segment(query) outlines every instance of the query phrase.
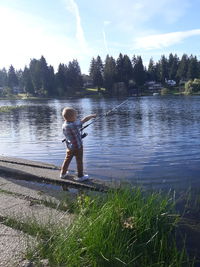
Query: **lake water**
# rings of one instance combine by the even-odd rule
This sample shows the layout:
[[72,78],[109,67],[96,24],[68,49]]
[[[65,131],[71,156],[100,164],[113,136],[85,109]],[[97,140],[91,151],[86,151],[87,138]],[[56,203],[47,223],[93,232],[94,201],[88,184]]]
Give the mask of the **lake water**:
[[[186,188],[190,186],[194,188],[200,188],[200,96],[174,97],[149,96],[149,97],[132,98],[109,116],[102,118],[87,128],[88,135],[84,140],[84,159],[85,171],[93,177],[101,179],[110,179],[130,181],[134,184],[141,184],[161,188]],[[63,137],[61,129],[63,121],[61,114],[62,109],[66,106],[72,106],[77,109],[80,118],[92,113],[104,114],[122,102],[126,99],[99,99],[84,98],[80,99],[30,101],[26,100],[9,101],[0,100],[0,106],[17,105],[26,105],[22,108],[6,113],[0,113],[1,128],[0,133],[0,155],[24,158],[61,165],[63,159],[65,155],[65,146],[61,141]],[[76,170],[74,159],[70,168]]]

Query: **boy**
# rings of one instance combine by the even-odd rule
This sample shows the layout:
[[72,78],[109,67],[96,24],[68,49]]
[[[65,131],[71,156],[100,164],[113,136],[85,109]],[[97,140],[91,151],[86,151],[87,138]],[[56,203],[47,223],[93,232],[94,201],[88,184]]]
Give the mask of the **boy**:
[[77,181],[84,181],[88,179],[88,175],[84,175],[83,172],[83,145],[80,130],[82,126],[82,124],[86,122],[91,119],[96,117],[96,114],[92,114],[88,116],[87,116],[81,120],[77,120],[77,114],[76,110],[70,107],[65,107],[62,112],[62,115],[65,121],[64,122],[62,128],[64,136],[65,135],[67,142],[67,147],[66,156],[64,160],[61,168],[60,177],[62,179],[66,178],[68,173],[68,168],[71,161],[74,156],[76,157],[76,161],[78,174],[78,177],[74,178]]

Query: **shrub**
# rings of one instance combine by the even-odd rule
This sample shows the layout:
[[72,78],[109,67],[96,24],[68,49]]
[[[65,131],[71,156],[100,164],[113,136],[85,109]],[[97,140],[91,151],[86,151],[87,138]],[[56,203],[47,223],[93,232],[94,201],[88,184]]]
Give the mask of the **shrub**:
[[170,93],[170,92],[168,88],[162,88],[161,91],[161,95],[166,95]]

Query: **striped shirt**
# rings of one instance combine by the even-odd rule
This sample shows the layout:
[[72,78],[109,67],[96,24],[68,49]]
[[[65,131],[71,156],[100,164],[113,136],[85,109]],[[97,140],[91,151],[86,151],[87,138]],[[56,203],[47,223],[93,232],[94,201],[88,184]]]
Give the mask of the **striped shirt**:
[[82,127],[82,122],[79,120],[77,120],[73,122],[68,122],[66,121],[64,122],[62,127],[63,133],[65,136],[67,141],[67,145],[68,149],[73,150],[73,149],[77,149],[82,147],[82,140],[80,132],[80,128]]

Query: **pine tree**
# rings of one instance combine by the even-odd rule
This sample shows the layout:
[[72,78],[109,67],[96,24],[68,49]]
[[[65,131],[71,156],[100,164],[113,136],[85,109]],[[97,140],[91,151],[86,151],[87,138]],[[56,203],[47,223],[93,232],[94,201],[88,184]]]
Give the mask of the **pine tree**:
[[40,60],[34,59],[33,58],[30,62],[29,68],[30,72],[30,74],[32,82],[34,89],[34,94],[39,95],[43,94],[42,89],[42,82],[41,75]]
[[64,64],[59,64],[58,71],[56,74],[56,78],[55,76],[56,82],[56,86],[58,94],[58,95],[63,96],[63,95],[67,95],[67,88],[68,90],[67,85],[68,85],[67,76],[68,67]]
[[147,72],[147,79],[150,81],[156,81],[156,67],[152,58],[150,58],[150,59]]
[[123,64],[123,80],[128,88],[129,83],[130,79],[131,81],[133,77],[133,68],[130,58],[126,55],[124,55]]
[[192,54],[189,59],[188,69],[187,74],[187,78],[193,80],[196,78],[199,78],[200,77],[198,62],[196,56],[192,56]]
[[81,71],[79,64],[77,60],[73,60],[72,62],[69,62],[67,70],[68,89],[73,95],[76,91],[80,91],[81,88],[82,90],[83,85],[83,81]]
[[26,93],[33,94],[35,93],[34,88],[31,77],[30,70],[25,66],[22,77],[24,90]]
[[48,90],[47,88],[48,92],[48,95],[51,96],[56,96],[57,92],[56,91],[55,76],[54,70],[53,66],[50,65],[48,68]]
[[100,89],[103,85],[103,64],[100,56],[96,56],[98,57],[95,59],[93,58],[90,65],[89,73],[93,83],[93,86],[98,88],[98,91],[100,91]]
[[186,80],[188,71],[188,66],[189,60],[187,55],[185,54],[184,53],[178,65],[177,74],[176,76],[177,80]]
[[137,86],[140,87],[145,83],[145,72],[141,56],[137,56],[137,58],[133,57],[133,78]]
[[108,55],[107,55],[105,60],[103,76],[104,78],[104,86],[109,94],[111,95],[113,94],[112,90],[115,82],[116,80],[116,63],[113,57],[111,57]]
[[122,54],[120,52],[119,56],[116,61],[116,70],[117,74],[116,78],[117,82],[124,82],[124,58]]
[[178,68],[179,60],[176,54],[174,55],[171,53],[169,56],[168,64],[168,68],[169,78],[171,80],[175,80],[176,82],[177,78],[177,72]]
[[8,71],[8,86],[12,89],[16,86],[18,85],[18,79],[16,74],[15,71],[14,67],[11,65]]
[[5,68],[1,69],[3,70],[0,70],[0,87],[4,87],[7,86],[8,79],[7,72]]
[[163,55],[161,56],[160,65],[160,75],[161,81],[163,84],[166,80],[167,79],[168,81],[169,77],[168,66],[168,62],[165,56]]
[[39,75],[41,86],[40,90],[41,94],[46,95],[48,94],[49,88],[49,71],[47,63],[45,58],[43,57],[45,56],[41,56],[40,60],[39,61],[39,74],[41,75]]

